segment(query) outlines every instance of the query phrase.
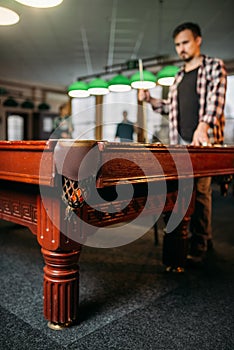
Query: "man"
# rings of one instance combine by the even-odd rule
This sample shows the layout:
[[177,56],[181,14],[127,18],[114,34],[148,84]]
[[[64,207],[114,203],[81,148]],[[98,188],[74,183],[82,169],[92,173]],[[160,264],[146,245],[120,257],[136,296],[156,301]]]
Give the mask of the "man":
[[133,140],[133,135],[135,131],[135,127],[133,123],[127,119],[127,115],[128,115],[127,111],[123,111],[123,118],[122,122],[117,125],[116,133],[115,135],[115,139],[119,138],[121,142],[132,142]]
[[[197,24],[188,22],[180,25],[173,31],[173,39],[178,56],[184,61],[184,65],[176,75],[174,83],[170,88],[167,100],[163,100],[151,98],[149,91],[139,91],[139,100],[151,103],[153,109],[158,112],[166,112],[167,107],[169,114],[169,136],[171,144],[190,144],[195,146],[206,145],[223,142],[224,120],[224,109],[226,90],[226,71],[222,60],[202,55],[200,49],[202,41],[201,30]],[[192,234],[189,258],[195,261],[202,261],[208,248],[212,245],[211,218],[211,178],[206,177],[196,180],[196,193],[195,210],[191,220],[191,225],[190,229]]]
[[63,103],[59,108],[59,116],[54,119],[54,126],[53,124],[54,129],[53,134],[53,138],[72,138],[73,127],[71,118],[70,113],[70,107],[69,103]]

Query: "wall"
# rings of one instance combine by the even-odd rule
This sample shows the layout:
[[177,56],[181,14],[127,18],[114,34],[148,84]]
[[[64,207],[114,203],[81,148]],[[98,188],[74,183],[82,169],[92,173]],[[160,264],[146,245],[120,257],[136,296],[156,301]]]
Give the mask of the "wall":
[[[39,111],[38,106],[43,102],[49,103],[50,108],[47,112],[50,114],[58,114],[59,108],[61,104],[70,100],[66,93],[62,91],[51,89],[51,90],[47,87],[43,87],[33,86],[21,83],[13,82],[7,82],[0,80],[0,139],[3,140],[7,138],[8,130],[8,121],[7,119],[9,115],[15,115],[24,116],[24,135],[26,135],[27,139],[35,139],[35,124],[38,128],[38,123],[37,119]],[[4,106],[5,101],[10,97],[11,97],[17,102],[18,106],[14,107],[10,107]],[[34,108],[22,108],[22,103],[27,100],[31,100],[34,104]],[[18,137],[15,132],[13,137]],[[14,131],[17,131],[17,126]],[[12,129],[13,131],[14,126],[13,124]]]

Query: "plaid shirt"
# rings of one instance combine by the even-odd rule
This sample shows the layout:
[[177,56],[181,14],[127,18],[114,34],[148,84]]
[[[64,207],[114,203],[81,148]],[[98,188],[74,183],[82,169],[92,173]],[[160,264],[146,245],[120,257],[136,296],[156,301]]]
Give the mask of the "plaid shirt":
[[[224,110],[227,79],[226,70],[222,60],[215,58],[211,58],[207,56],[203,56],[203,61],[201,66],[199,67],[197,81],[197,92],[199,96],[199,122],[207,122],[210,126],[209,135],[213,143],[223,143],[224,134],[224,127],[225,123]],[[170,144],[178,144],[178,84],[182,81],[184,74],[184,67],[182,67],[176,76],[173,85],[169,88],[168,100],[161,100],[161,102],[154,110],[161,113],[169,114],[169,134]]]

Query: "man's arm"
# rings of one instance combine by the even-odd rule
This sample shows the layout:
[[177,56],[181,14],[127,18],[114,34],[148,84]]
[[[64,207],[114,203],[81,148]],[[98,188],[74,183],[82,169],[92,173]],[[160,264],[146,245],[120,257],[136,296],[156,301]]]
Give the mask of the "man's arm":
[[138,101],[145,101],[151,104],[153,110],[158,113],[163,114],[168,114],[168,107],[170,103],[170,97],[169,99],[170,91],[167,99],[155,98],[151,97],[150,92],[147,90],[138,90]]
[[217,60],[213,63],[211,74],[212,80],[206,83],[206,95],[205,108],[204,113],[194,133],[193,138],[192,145],[198,146],[207,144],[209,146],[208,130],[210,127],[212,128],[220,123],[220,118],[223,118],[223,113],[225,101],[226,89],[227,79],[226,70],[224,64],[222,60]]
[[162,101],[161,99],[153,98],[150,95],[150,94],[149,90],[144,90],[140,89],[138,92],[138,100],[141,101],[145,101],[151,104],[151,105],[153,109],[162,108]]

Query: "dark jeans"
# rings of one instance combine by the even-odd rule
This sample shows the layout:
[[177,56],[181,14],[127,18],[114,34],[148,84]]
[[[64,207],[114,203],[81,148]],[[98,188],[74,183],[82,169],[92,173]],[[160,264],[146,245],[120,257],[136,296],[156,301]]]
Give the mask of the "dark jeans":
[[[194,250],[196,253],[196,250],[207,250],[207,243],[211,242],[212,234],[211,220],[212,216],[212,196],[211,181],[211,177],[204,177],[195,179],[196,192],[195,201],[195,207],[194,212],[191,218],[190,226],[190,230],[192,235],[191,240],[191,252]],[[186,141],[179,137],[179,144],[183,145],[187,145],[190,143]]]
[[[195,204],[195,208],[191,218],[190,229],[192,236],[191,241],[194,246],[198,245],[204,246],[205,251],[207,247],[207,241],[212,239],[212,234],[211,220],[212,212],[212,198],[211,181],[211,177],[203,177],[195,180],[196,191]],[[196,247],[193,248],[196,249]]]

